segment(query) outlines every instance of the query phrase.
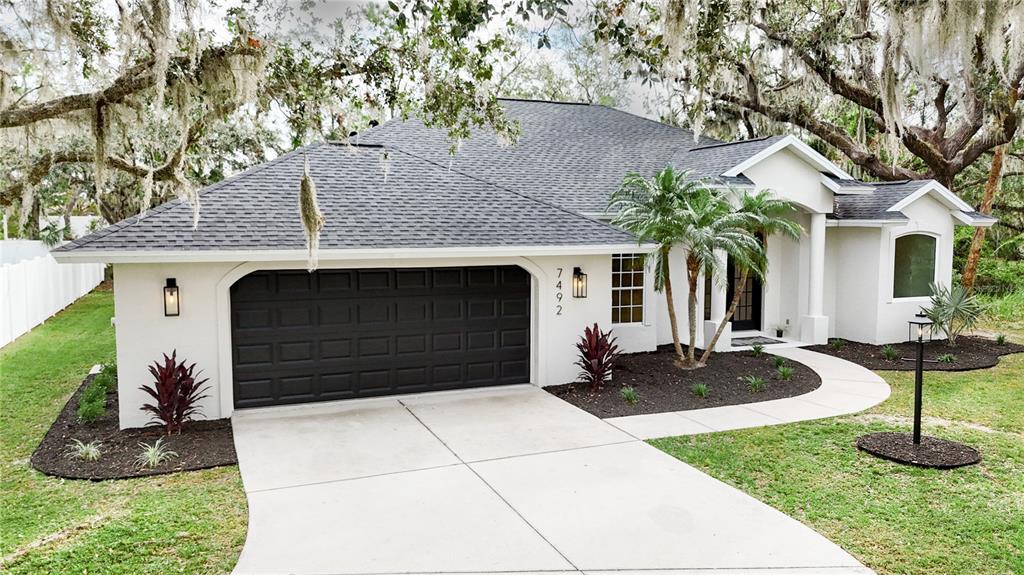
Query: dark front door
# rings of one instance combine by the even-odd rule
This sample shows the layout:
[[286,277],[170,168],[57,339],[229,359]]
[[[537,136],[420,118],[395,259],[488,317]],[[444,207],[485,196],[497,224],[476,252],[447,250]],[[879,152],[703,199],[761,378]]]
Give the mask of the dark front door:
[[243,277],[231,289],[234,406],[249,407],[530,382],[530,274],[516,266],[486,267],[296,271],[258,271]]
[[734,264],[731,256],[728,260],[727,272],[729,278],[726,304],[730,306],[738,288],[740,292],[740,300],[732,319],[732,331],[751,330],[761,330],[762,289],[761,282],[753,276],[748,276],[745,284],[740,285],[742,273]]

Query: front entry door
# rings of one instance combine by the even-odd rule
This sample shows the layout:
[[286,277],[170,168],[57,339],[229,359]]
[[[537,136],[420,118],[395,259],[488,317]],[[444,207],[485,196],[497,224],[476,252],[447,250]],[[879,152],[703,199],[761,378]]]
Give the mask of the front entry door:
[[738,286],[741,280],[742,271],[735,266],[731,256],[728,260],[727,271],[729,280],[726,303],[730,305],[736,292],[737,286],[741,291],[740,300],[732,319],[732,331],[754,330],[761,331],[762,289],[761,283],[754,275],[749,275],[744,285]]

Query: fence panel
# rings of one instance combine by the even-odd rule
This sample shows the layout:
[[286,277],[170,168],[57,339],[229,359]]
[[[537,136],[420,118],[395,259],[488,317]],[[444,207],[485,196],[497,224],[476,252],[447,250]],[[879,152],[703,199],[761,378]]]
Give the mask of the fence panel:
[[100,263],[58,264],[40,242],[5,241],[0,243],[3,247],[2,262],[0,266],[0,347],[4,346],[30,330],[90,291],[103,280],[105,265]]

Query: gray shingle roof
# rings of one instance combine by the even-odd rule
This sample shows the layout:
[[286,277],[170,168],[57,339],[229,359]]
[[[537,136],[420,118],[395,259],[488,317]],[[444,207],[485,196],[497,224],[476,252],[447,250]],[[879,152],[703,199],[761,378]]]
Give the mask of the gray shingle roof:
[[533,101],[501,100],[509,116],[520,123],[522,134],[515,146],[500,146],[492,130],[474,129],[473,137],[463,142],[455,155],[451,157],[444,130],[428,128],[418,120],[392,120],[361,134],[357,141],[391,145],[493,183],[540,198],[581,213],[605,213],[609,196],[620,186],[625,175],[630,172],[652,175],[672,162],[676,153],[693,147],[721,143],[704,137],[695,142],[692,132],[604,106]]
[[728,143],[718,143],[693,147],[677,151],[672,158],[673,163],[676,167],[692,171],[695,176],[717,179],[733,183],[752,183],[746,177],[728,178],[721,177],[722,174],[779,141],[784,136],[772,136]]
[[900,212],[890,212],[886,210],[930,182],[929,180],[907,180],[896,182],[874,182],[867,185],[875,186],[875,191],[868,194],[836,195],[834,213],[828,215],[830,219],[845,220],[908,220],[906,216]]
[[319,241],[322,249],[530,246],[603,245],[636,243],[630,234],[531,197],[501,188],[399,150],[390,149],[390,168],[386,182],[381,163],[382,147],[318,144],[288,154],[202,190],[199,227],[193,231],[191,206],[176,200],[151,210],[141,221],[134,217],[57,248],[58,253],[74,250],[300,250],[306,247],[297,207],[299,183],[303,167],[303,155],[307,155],[326,224]]

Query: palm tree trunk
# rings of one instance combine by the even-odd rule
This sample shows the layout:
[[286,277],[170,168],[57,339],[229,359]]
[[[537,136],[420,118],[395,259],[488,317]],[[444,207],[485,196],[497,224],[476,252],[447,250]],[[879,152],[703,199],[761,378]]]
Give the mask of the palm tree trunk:
[[661,264],[663,267],[663,278],[672,338],[675,352],[681,361],[685,359],[681,346],[678,329],[678,325],[673,295],[668,255],[669,249],[662,249],[661,254]]
[[697,284],[700,268],[699,263],[693,257],[687,257],[688,286],[689,287],[688,302],[689,342],[686,358],[686,365],[689,367],[696,367],[696,362],[695,349],[697,328],[696,324],[697,294]]
[[[1000,186],[1000,182],[1004,157],[1008,145],[1004,144],[994,149],[991,169],[984,190],[983,199],[978,212],[990,216],[996,193]],[[985,239],[987,228],[983,227],[976,227],[967,259],[962,275],[962,282],[964,287],[968,292],[973,291],[981,251]]]
[[743,267],[740,281],[734,291],[733,297],[729,307],[723,319],[720,323],[713,337],[707,345],[699,361],[700,366],[705,365],[709,357],[716,345],[727,324],[729,323],[737,308],[742,297],[743,290],[739,289],[746,284],[749,274],[749,269]]

